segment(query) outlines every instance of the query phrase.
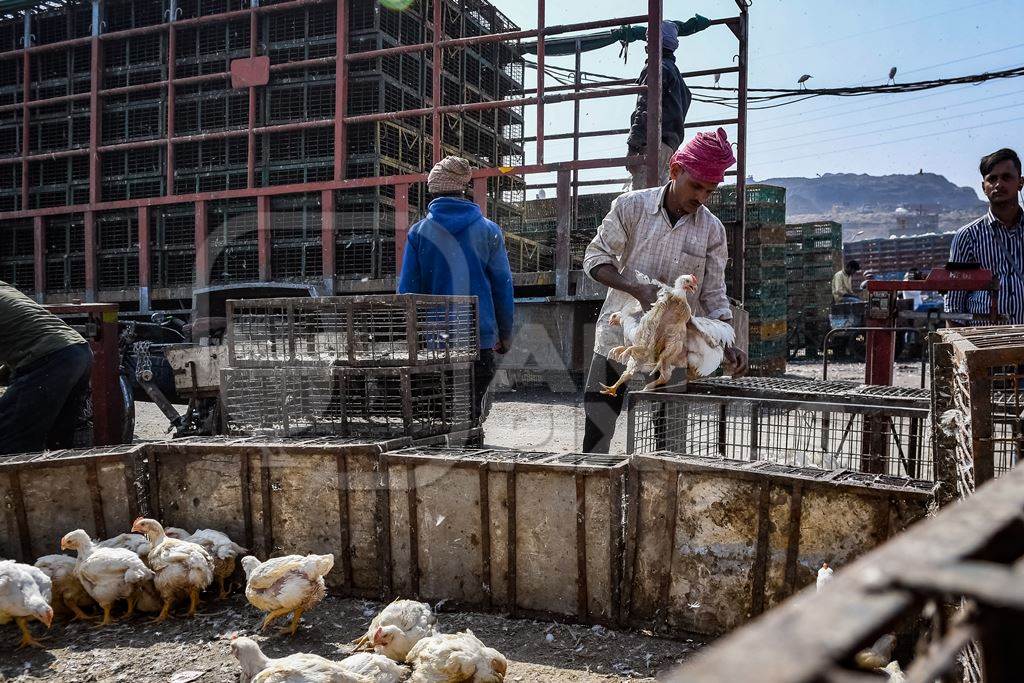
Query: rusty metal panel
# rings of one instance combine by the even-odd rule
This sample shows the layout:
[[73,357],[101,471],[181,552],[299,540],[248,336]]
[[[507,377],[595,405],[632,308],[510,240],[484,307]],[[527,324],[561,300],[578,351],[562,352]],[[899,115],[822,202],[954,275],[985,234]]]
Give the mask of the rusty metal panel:
[[720,636],[811,583],[822,560],[843,566],[924,516],[931,499],[931,485],[893,477],[879,479],[837,470],[826,478],[814,470],[716,458],[670,455],[633,457],[630,468],[638,502],[635,521],[626,528],[635,535],[635,546],[625,559],[624,582],[626,621],[635,624],[653,624],[672,634],[692,632]]
[[0,557],[7,558],[14,558],[20,556],[18,523],[14,511],[14,497],[11,480],[11,472],[0,471]]

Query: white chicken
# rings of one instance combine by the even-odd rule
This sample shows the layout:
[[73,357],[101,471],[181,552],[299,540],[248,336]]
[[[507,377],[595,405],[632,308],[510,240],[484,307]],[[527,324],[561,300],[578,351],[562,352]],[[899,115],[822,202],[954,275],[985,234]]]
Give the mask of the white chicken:
[[255,680],[264,681],[311,681],[365,683],[375,683],[375,679],[369,678],[348,668],[340,662],[335,662],[316,655],[299,653],[280,658],[270,658],[265,655],[255,641],[247,637],[236,637],[231,640],[231,650],[233,655],[239,662],[241,668],[240,683],[250,683]]
[[28,624],[29,618],[34,618],[49,628],[52,622],[53,611],[49,603],[51,599],[51,581],[45,573],[34,566],[18,563],[12,560],[0,561],[0,624],[15,621],[22,635],[18,648],[27,646],[42,647],[40,643],[32,637]]
[[148,555],[151,549],[151,545],[144,535],[133,533],[123,533],[111,538],[98,542],[94,545],[101,548],[119,548],[128,550],[136,554],[144,563],[148,561]]
[[507,671],[507,661],[501,653],[484,645],[469,629],[463,632],[454,634],[436,634],[420,640],[409,652],[405,661],[413,666],[413,673],[409,683],[501,683]]
[[292,622],[288,632],[293,636],[298,627],[302,614],[318,604],[327,593],[323,577],[333,569],[334,554],[305,556],[295,555],[274,558],[262,563],[254,556],[247,556],[240,560],[247,579],[246,596],[252,606],[267,613],[261,627],[263,631],[277,618],[292,612]]
[[388,657],[381,654],[369,653],[356,653],[340,661],[339,665],[355,673],[366,677],[374,683],[399,683],[405,679],[409,673],[408,668],[400,665]]
[[827,562],[823,562],[821,568],[817,571],[816,584],[816,592],[821,592],[825,587],[833,578],[834,571]]
[[100,626],[112,624],[111,610],[115,601],[123,599],[127,601],[128,609],[124,617],[128,618],[133,614],[136,604],[145,589],[145,585],[153,580],[154,574],[134,552],[122,548],[100,547],[93,543],[85,531],[80,529],[68,533],[61,539],[61,550],[77,550],[78,557],[75,572],[85,590],[103,608],[103,619]]
[[373,618],[366,633],[354,643],[358,649],[371,649],[375,652],[386,656],[398,662],[404,661],[411,648],[421,639],[436,634],[436,618],[428,604],[411,600],[399,599],[392,602]]
[[225,581],[231,577],[235,570],[237,557],[248,550],[234,542],[225,533],[211,529],[201,529],[190,535],[183,529],[168,526],[164,531],[168,537],[192,542],[201,546],[212,556],[214,565],[213,569],[215,578],[218,582],[219,592],[218,599],[225,599],[229,594],[229,590],[225,585]]
[[610,326],[622,326],[624,345],[611,350],[609,359],[626,364],[626,369],[615,384],[609,387],[602,385],[602,393],[615,396],[621,385],[628,383],[637,371],[649,374],[658,370],[658,378],[648,383],[643,390],[652,390],[667,383],[676,368],[687,368],[688,378],[709,376],[722,365],[725,348],[735,344],[735,331],[729,323],[693,315],[686,296],[687,292],[695,292],[699,283],[693,275],[680,275],[671,287],[637,272],[636,276],[639,281],[660,287],[657,300],[645,314],[635,299],[624,310],[613,313],[609,319]]
[[44,572],[52,582],[52,595],[51,606],[58,612],[63,606],[72,613],[74,620],[90,620],[96,618],[84,612],[83,608],[90,607],[96,604],[86,591],[75,572],[77,562],[75,558],[61,554],[42,556],[35,563],[35,567]]
[[199,593],[213,582],[213,559],[199,544],[167,537],[161,524],[154,519],[140,518],[133,523],[132,531],[143,533],[152,545],[148,556],[149,564],[155,574],[154,584],[163,601],[161,612],[154,621],[161,622],[168,618],[173,603],[178,599],[187,595],[190,602],[187,616],[194,616],[198,605]]

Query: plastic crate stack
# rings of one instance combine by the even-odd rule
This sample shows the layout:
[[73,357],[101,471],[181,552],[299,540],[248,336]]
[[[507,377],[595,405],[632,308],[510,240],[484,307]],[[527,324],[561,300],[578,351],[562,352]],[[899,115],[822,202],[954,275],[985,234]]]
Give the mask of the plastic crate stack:
[[[581,267],[586,248],[594,237],[602,221],[608,213],[612,202],[620,193],[619,192],[583,194],[578,195],[575,218],[570,229],[570,258],[573,269]],[[556,240],[557,222],[557,206],[555,198],[534,199],[525,204],[525,215],[522,228],[515,230],[517,235],[554,249]]]
[[843,245],[841,224],[832,220],[797,224],[787,224],[786,229],[786,259],[788,294],[787,324],[789,328],[790,350],[794,353],[804,348],[810,356],[819,351],[828,325],[829,308],[832,301],[831,280],[834,274],[842,268]]
[[221,370],[221,396],[230,433],[282,437],[331,436],[378,438],[422,438],[469,430],[476,425],[473,415],[473,363],[479,356],[476,298],[417,295],[374,295],[349,297],[268,299],[231,301],[228,305],[228,366]]
[[[756,376],[780,376],[786,370],[787,306],[785,206],[785,188],[761,184],[746,185],[746,231],[743,237],[745,270],[744,275],[744,305],[749,314],[749,346],[750,374]],[[735,249],[740,242],[735,234],[739,225],[736,189],[735,185],[718,188],[709,198],[707,206],[726,226],[730,238],[730,248]],[[732,273],[727,271],[726,282],[732,281]]]

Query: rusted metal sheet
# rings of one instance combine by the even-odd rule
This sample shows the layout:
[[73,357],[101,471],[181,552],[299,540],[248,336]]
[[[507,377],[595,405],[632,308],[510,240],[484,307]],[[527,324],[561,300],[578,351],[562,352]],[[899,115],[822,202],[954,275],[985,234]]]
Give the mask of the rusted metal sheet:
[[80,450],[66,450],[11,456],[0,461],[0,556],[32,562],[38,556],[59,552],[60,538],[69,531],[82,527],[94,538],[129,530],[133,517],[134,503],[125,484],[126,464],[137,447],[120,446]]
[[270,68],[270,59],[266,56],[255,56],[248,58],[237,58],[232,60],[230,64],[231,87],[235,89],[264,86],[269,82]]
[[[840,476],[824,482],[809,471],[776,472],[769,464],[678,456],[637,456],[632,461],[630,476],[636,481],[638,505],[634,554],[626,559],[627,621],[634,624],[658,623],[669,633],[693,632],[716,636],[735,628],[814,580],[815,572],[824,560],[841,567],[923,516],[931,499],[929,487],[901,489],[898,482],[890,487],[845,483]],[[894,515],[890,499],[900,500],[900,511]],[[800,496],[794,496],[794,486],[800,485]]]

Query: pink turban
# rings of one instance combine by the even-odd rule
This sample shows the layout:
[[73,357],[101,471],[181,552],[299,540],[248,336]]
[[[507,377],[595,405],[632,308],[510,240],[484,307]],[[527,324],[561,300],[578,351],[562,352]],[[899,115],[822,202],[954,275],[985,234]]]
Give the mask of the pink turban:
[[723,181],[725,171],[736,162],[731,145],[727,139],[726,131],[720,126],[715,133],[702,132],[693,137],[680,149],[675,152],[670,161],[670,165],[680,165],[693,177],[701,182],[719,183]]

